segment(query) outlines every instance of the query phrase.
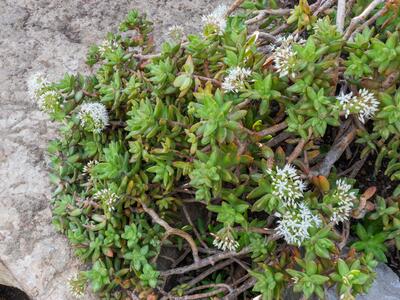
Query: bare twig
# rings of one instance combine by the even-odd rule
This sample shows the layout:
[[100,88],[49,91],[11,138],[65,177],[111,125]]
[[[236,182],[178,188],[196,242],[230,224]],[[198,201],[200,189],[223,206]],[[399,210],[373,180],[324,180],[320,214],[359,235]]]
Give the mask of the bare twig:
[[233,300],[238,298],[236,297],[245,291],[251,288],[255,285],[257,281],[256,278],[252,277],[253,278],[248,279],[245,283],[236,289],[231,293],[225,296],[222,300]]
[[362,24],[351,34],[349,39],[352,40],[355,35],[359,32],[360,32],[365,28],[369,26],[375,22],[378,18],[385,14],[388,10],[389,9],[385,6],[365,22]]
[[338,0],[337,11],[336,22],[337,30],[341,33],[343,33],[345,19],[346,13],[346,0]]
[[354,178],[358,173],[366,161],[369,155],[369,152],[364,158],[359,160],[347,169],[343,171],[338,174],[338,177],[343,176],[344,176],[350,173],[349,177],[352,178]]
[[334,0],[326,0],[326,1],[322,3],[323,4],[317,7],[315,7],[315,10],[313,14],[314,16],[318,16],[318,15],[326,10],[332,6],[334,2]]
[[328,176],[332,167],[335,163],[338,160],[345,150],[354,139],[356,135],[356,127],[352,124],[343,135],[331,148],[325,157],[323,161],[319,167],[317,171],[310,172],[314,176],[319,175]]
[[135,54],[132,56],[140,60],[147,60],[161,56],[161,53],[158,53],[154,54]]
[[160,218],[156,212],[152,209],[148,207],[142,202],[141,203],[141,204],[145,212],[150,215],[155,222],[164,228],[166,232],[166,236],[164,238],[168,237],[170,235],[175,235],[179,236],[183,238],[187,241],[191,248],[194,261],[197,263],[200,261],[198,254],[198,250],[196,245],[192,237],[187,233],[179,229],[174,228],[170,226],[167,222]]
[[239,259],[237,258],[232,258],[234,262],[235,262],[243,268],[244,270],[249,271],[250,271],[250,268],[247,266],[249,265],[247,265]]
[[253,24],[258,22],[264,19],[267,15],[271,15],[282,16],[289,15],[291,11],[291,9],[263,9],[265,10],[260,10],[256,16],[251,19],[249,19],[244,23],[247,25]]
[[369,155],[367,154],[364,158],[358,161],[354,164],[354,167],[349,177],[351,178],[355,178],[365,163]]
[[258,35],[259,38],[267,40],[275,43],[277,40],[277,38],[271,34],[264,32],[259,32]]
[[214,265],[216,262],[229,258],[242,256],[247,254],[251,251],[249,247],[245,247],[239,252],[232,251],[222,252],[208,257],[204,259],[202,259],[190,265],[183,267],[173,269],[159,272],[161,276],[168,276],[176,274],[183,274],[187,272],[199,269],[209,265]]
[[214,78],[211,78],[203,76],[197,75],[192,75],[195,77],[199,79],[200,80],[205,81],[209,81],[215,85],[219,87],[221,86],[221,82],[218,80]]
[[233,228],[235,229],[233,230],[240,232],[250,232],[262,234],[267,235],[272,235],[276,233],[275,230],[266,228],[253,227],[245,228],[238,226]]
[[292,133],[286,132],[281,132],[281,133],[274,137],[266,143],[266,146],[271,147],[273,147],[279,144],[292,136]]
[[191,219],[189,214],[185,205],[183,205],[182,208],[184,213],[187,220],[191,226],[193,230],[193,231],[200,243],[204,248],[208,248],[208,245],[202,240],[201,236],[196,227]]
[[308,140],[302,139],[301,139],[292,152],[288,158],[287,156],[287,163],[292,163],[300,154]]
[[287,161],[289,164],[293,162],[300,154],[306,144],[309,140],[312,134],[312,130],[313,129],[309,128],[308,136],[307,139],[301,139],[293,151],[287,159]]
[[[217,289],[209,292],[198,294],[192,295],[188,295],[181,297],[170,296],[164,297],[160,300],[166,299],[175,300],[190,300],[203,299],[207,299],[220,293],[225,291],[226,289],[226,287],[221,287]],[[215,286],[219,286],[223,284],[215,284]]]
[[233,263],[233,261],[232,259],[228,259],[228,260],[222,262],[208,269],[197,276],[190,281],[184,284],[190,287],[191,286],[193,286],[202,280],[207,277],[211,274]]
[[234,12],[244,1],[245,0],[235,0],[229,8],[226,13],[226,16],[228,16]]
[[288,28],[289,26],[289,24],[285,23],[283,23],[283,24],[279,26],[271,32],[269,33],[272,35],[277,35]]
[[345,33],[344,37],[346,40],[350,37],[352,33],[355,29],[357,25],[365,21],[365,20],[368,16],[377,6],[385,1],[386,0],[375,0],[371,2],[363,12],[359,15],[355,17],[351,20],[350,24],[347,29]]
[[251,99],[245,99],[245,100],[238,104],[236,106],[237,109],[241,109],[245,107],[251,103]]
[[191,293],[200,290],[211,288],[220,287],[225,289],[231,292],[233,291],[232,287],[227,284],[221,283],[217,284],[209,284],[196,287],[193,288],[188,291],[188,293]]
[[84,95],[87,96],[91,97],[95,97],[95,98],[99,96],[99,94],[95,93],[91,93],[83,89],[81,90]]
[[345,221],[343,224],[342,239],[338,246],[341,251],[347,243],[348,237],[349,237],[350,229],[350,223],[349,221]]
[[128,294],[131,300],[140,300],[140,298],[134,293],[136,292],[130,291],[128,291]]
[[346,9],[346,16],[350,14],[353,6],[356,1],[357,0],[349,0],[348,2],[347,0]]
[[288,126],[286,122],[284,121],[280,123],[279,123],[260,131],[256,132],[246,128],[244,126],[240,127],[249,134],[254,136],[263,137],[268,135],[273,134],[280,131],[284,129]]

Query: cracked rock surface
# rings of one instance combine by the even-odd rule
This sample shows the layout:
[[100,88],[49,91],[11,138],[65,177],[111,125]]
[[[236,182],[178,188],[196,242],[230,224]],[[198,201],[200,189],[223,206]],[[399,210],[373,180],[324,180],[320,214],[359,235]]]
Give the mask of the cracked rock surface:
[[[114,31],[130,9],[136,8],[145,13],[155,25],[155,36],[157,44],[161,41],[169,26],[176,24],[182,24],[187,32],[196,32],[202,15],[211,10],[217,3],[212,0],[130,0],[0,0],[0,250],[0,261],[11,272],[16,284],[26,292],[32,299],[55,300],[65,300],[74,299],[69,292],[67,284],[68,278],[84,266],[76,260],[65,237],[55,231],[51,223],[51,212],[50,208],[51,188],[48,178],[48,169],[46,157],[46,146],[49,140],[55,137],[56,128],[32,102],[27,94],[26,81],[33,73],[40,72],[47,74],[50,80],[59,78],[66,72],[88,72],[84,68],[84,60],[88,46],[94,43],[100,43],[108,31]],[[86,295],[84,299],[95,299],[94,295]]]

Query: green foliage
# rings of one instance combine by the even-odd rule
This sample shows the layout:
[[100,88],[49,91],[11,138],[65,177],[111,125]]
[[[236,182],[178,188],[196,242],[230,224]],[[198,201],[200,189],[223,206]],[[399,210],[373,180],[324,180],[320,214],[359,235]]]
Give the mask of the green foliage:
[[[221,9],[204,19],[203,35],[189,35],[183,41],[164,42],[159,53],[153,53],[151,23],[136,11],[130,12],[115,34],[109,33],[105,42],[89,48],[86,64],[93,67],[93,75],[67,75],[57,83],[40,83],[34,95],[40,107],[61,123],[59,139],[50,142],[51,181],[54,185],[53,200],[53,224],[67,236],[77,255],[90,266],[73,282],[79,291],[88,281],[101,298],[122,300],[134,293],[144,299],[158,296],[179,297],[195,292],[209,292],[218,299],[228,296],[231,282],[240,282],[231,291],[247,288],[249,297],[261,296],[265,300],[281,299],[283,292],[290,287],[308,299],[312,297],[324,298],[324,288],[336,284],[341,298],[348,299],[366,291],[374,278],[373,270],[378,261],[387,261],[386,255],[396,245],[400,250],[400,185],[400,134],[399,39],[395,22],[400,18],[392,11],[381,15],[374,23],[349,38],[335,30],[335,10],[324,9],[325,18],[317,19],[314,6],[300,0],[290,11],[264,15],[264,9],[280,9],[277,1],[243,1],[244,11],[226,19]],[[357,1],[347,16],[345,24],[353,17],[362,12],[370,1]],[[261,12],[257,33],[246,27],[246,21]],[[284,35],[298,33],[275,41],[265,34],[281,27]],[[86,111],[85,120],[80,113],[82,104],[94,103],[103,110]],[[372,185],[381,186],[387,182],[388,190],[376,192]],[[101,117],[108,121],[93,126]],[[371,182],[363,177],[372,173]]]
[[263,300],[271,300],[280,298],[281,291],[283,287],[283,280],[284,276],[282,273],[275,270],[269,267],[264,265],[262,268],[262,272],[258,272],[252,271],[251,275],[257,279],[257,282],[254,287],[252,291],[261,292]]
[[356,227],[356,234],[360,240],[351,245],[358,251],[364,251],[368,254],[371,253],[379,261],[387,262],[385,254],[387,250],[386,245],[385,247],[384,242],[387,238],[387,233],[381,231],[380,225],[376,223],[372,223],[365,229],[362,224],[358,223]]
[[292,276],[292,278],[295,282],[294,289],[295,292],[302,292],[307,300],[309,298],[315,293],[319,299],[324,299],[325,297],[323,288],[323,284],[329,280],[329,277],[318,274],[318,268],[317,264],[313,261],[301,262],[303,261],[298,261],[298,264],[304,268],[304,272],[297,271],[292,269],[287,269],[288,274]]

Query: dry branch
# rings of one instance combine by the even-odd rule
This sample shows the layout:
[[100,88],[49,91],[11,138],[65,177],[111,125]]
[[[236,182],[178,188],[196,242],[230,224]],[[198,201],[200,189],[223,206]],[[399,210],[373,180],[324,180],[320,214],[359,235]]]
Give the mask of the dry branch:
[[344,27],[345,18],[346,14],[346,0],[338,0],[337,11],[336,23],[337,29],[340,33],[343,33]]
[[228,259],[228,260],[222,262],[208,269],[197,276],[190,281],[185,284],[185,285],[189,286],[193,286],[211,274],[233,263],[233,261],[232,259]]
[[356,127],[352,124],[347,130],[338,140],[331,148],[320,165],[318,170],[311,172],[312,176],[322,175],[326,177],[329,175],[331,169],[335,163],[341,156],[346,149],[354,139],[356,135]]
[[183,274],[187,272],[203,268],[204,267],[209,265],[213,265],[219,261],[229,258],[242,256],[247,254],[251,252],[249,247],[245,247],[239,252],[232,251],[222,252],[208,257],[204,259],[202,259],[190,265],[182,267],[164,271],[161,271],[160,274],[162,276],[168,276],[178,274]]
[[236,297],[245,291],[253,287],[256,283],[257,279],[253,277],[249,279],[245,282],[245,283],[236,289],[235,290],[235,291],[225,296],[222,300],[234,300],[238,298]]
[[355,29],[357,25],[365,21],[365,20],[368,16],[377,6],[385,1],[386,0],[374,0],[374,1],[370,3],[364,11],[359,15],[355,17],[351,20],[350,24],[347,29],[345,33],[344,37],[346,40],[349,39],[349,38]]
[[375,22],[378,18],[385,14],[388,10],[389,9],[385,6],[365,22],[362,24],[351,34],[349,39],[352,40],[355,35],[360,32],[365,28],[369,26]]
[[291,11],[291,9],[263,9],[265,10],[260,10],[256,16],[251,19],[247,20],[245,23],[246,25],[250,25],[258,22],[264,19],[266,16],[271,15],[282,16],[289,15]]
[[170,226],[167,222],[160,218],[156,212],[152,209],[148,207],[143,203],[141,203],[142,206],[145,212],[151,216],[154,221],[155,222],[164,228],[166,232],[166,236],[164,238],[168,237],[170,235],[174,235],[179,236],[185,239],[191,247],[192,251],[193,258],[195,262],[196,263],[200,261],[198,254],[198,250],[196,245],[192,237],[187,233],[179,229],[174,228]]
[[245,0],[235,0],[229,8],[226,13],[226,16],[228,16],[232,14],[244,1]]

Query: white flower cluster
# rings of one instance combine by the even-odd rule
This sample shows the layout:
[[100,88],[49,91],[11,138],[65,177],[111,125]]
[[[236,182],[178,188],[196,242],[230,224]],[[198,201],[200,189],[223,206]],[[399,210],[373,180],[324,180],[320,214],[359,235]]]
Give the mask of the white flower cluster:
[[98,162],[97,160],[92,160],[88,162],[83,168],[83,174],[85,174],[89,175],[92,169]]
[[111,212],[116,209],[115,208],[114,206],[118,199],[118,196],[113,192],[109,189],[102,189],[94,194],[93,197],[93,198],[102,202],[103,203],[103,207],[106,212]]
[[92,132],[99,133],[108,125],[109,120],[107,110],[106,108],[102,103],[86,103],[82,104],[80,110],[78,114],[78,118],[80,119],[81,126]]
[[337,206],[333,207],[333,211],[330,221],[337,225],[339,222],[343,222],[348,220],[351,214],[352,209],[356,200],[356,196],[354,192],[351,192],[352,186],[342,179],[336,180],[336,189],[333,196],[337,201]]
[[221,85],[224,90],[230,92],[237,92],[244,87],[245,79],[251,75],[251,70],[249,69],[238,67],[236,67],[229,70],[228,75],[224,80]]
[[295,77],[295,73],[291,70],[293,69],[296,52],[294,51],[292,45],[295,43],[302,44],[306,41],[293,35],[290,35],[286,37],[278,37],[277,43],[281,45],[272,48],[273,51],[274,63],[280,77],[288,76],[290,73],[290,76]]
[[182,26],[178,25],[172,25],[174,26],[170,26],[168,30],[168,34],[171,39],[178,42],[182,40],[185,35],[184,29]]
[[202,16],[202,22],[205,28],[206,27],[211,27],[218,35],[222,35],[224,33],[226,26],[226,22],[225,15],[227,11],[228,7],[225,5],[219,5],[211,14]]
[[73,276],[68,280],[68,284],[71,294],[77,298],[83,298],[83,297],[85,293],[86,285],[86,281],[83,279],[77,274]]
[[276,214],[280,219],[276,228],[276,233],[284,238],[288,244],[292,244],[300,246],[304,240],[309,239],[309,234],[308,230],[312,227],[319,227],[321,224],[321,219],[312,213],[305,203],[296,201],[301,198],[302,198],[306,185],[301,179],[295,168],[291,164],[287,164],[282,168],[276,167],[275,170],[269,169],[267,171],[271,177],[272,194],[281,199],[284,205],[284,212],[282,215],[278,213]]
[[42,90],[47,87],[49,83],[44,75],[40,73],[35,73],[37,74],[33,74],[28,80],[28,92],[30,96],[33,100],[37,100],[36,99]]
[[299,246],[303,243],[303,241],[310,238],[308,230],[313,227],[320,227],[321,223],[321,219],[317,216],[312,214],[310,210],[304,203],[300,203],[297,207],[292,207],[288,208],[285,212],[278,221],[278,225],[276,229],[277,234],[283,236],[287,243]]
[[344,110],[346,119],[351,113],[358,114],[358,118],[363,124],[367,120],[372,118],[378,110],[379,102],[374,95],[374,94],[366,89],[361,89],[358,96],[354,96],[351,92],[348,94],[341,93],[337,98],[338,99],[342,109]]
[[306,187],[305,183],[301,180],[298,174],[296,169],[290,164],[286,164],[283,168],[276,167],[275,171],[269,169],[268,171],[272,181],[272,193],[276,196],[283,200],[286,205],[292,206],[296,206],[297,204],[296,200],[303,197],[303,193]]
[[238,248],[239,244],[235,239],[233,235],[231,227],[226,227],[228,228],[223,228],[216,234],[211,233],[211,234],[214,238],[213,245],[217,248],[223,251],[227,250],[232,251],[236,251],[237,247]]
[[118,48],[118,43],[115,41],[104,40],[100,46],[99,46],[98,50],[101,55],[104,55],[106,51],[110,49],[111,50]]
[[49,83],[45,77],[39,73],[30,77],[28,81],[28,92],[33,101],[36,102],[40,109],[45,112],[52,113],[56,111],[61,107],[60,100],[61,95],[56,91],[50,88]]

